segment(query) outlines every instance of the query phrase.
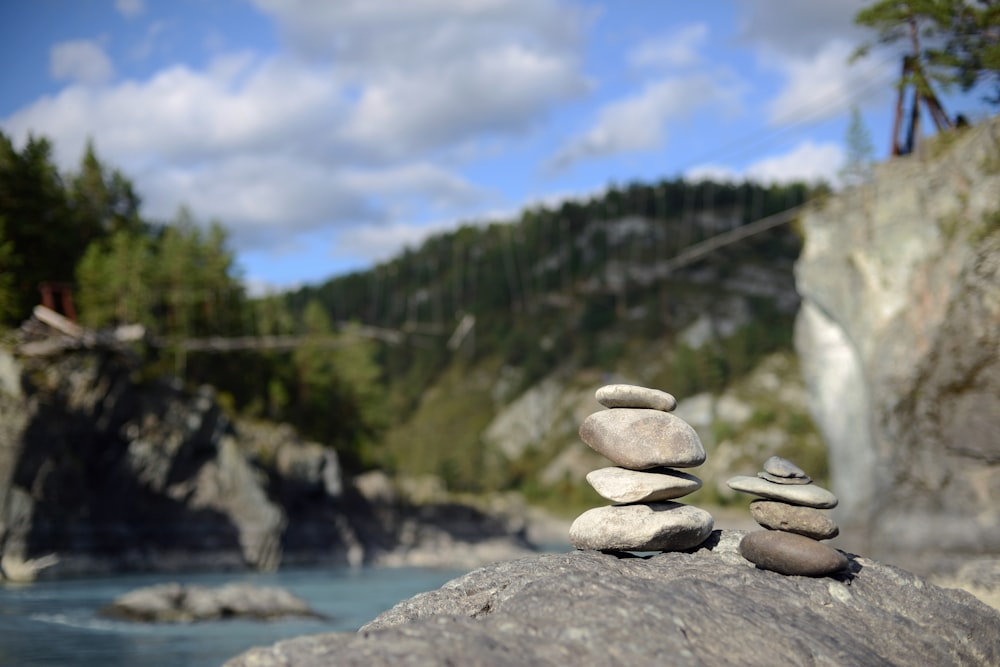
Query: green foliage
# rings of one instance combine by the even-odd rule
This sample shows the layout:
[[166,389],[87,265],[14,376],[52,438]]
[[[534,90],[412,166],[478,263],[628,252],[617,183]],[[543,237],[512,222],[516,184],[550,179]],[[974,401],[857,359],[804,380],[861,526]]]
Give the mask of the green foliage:
[[0,324],[17,312],[18,297],[16,287],[15,276],[20,264],[15,254],[13,243],[7,240],[4,229],[4,219],[0,215]]
[[874,154],[874,149],[869,132],[857,107],[853,107],[851,114],[851,119],[846,133],[845,144],[847,154],[844,166],[840,170],[839,174],[843,182],[848,185],[858,185],[868,182],[872,177]]
[[[910,61],[913,66],[912,73],[900,85],[913,84],[923,93],[932,92],[932,82],[946,89],[958,85],[965,91],[982,84],[993,85],[996,90],[985,98],[993,104],[1000,104],[1000,42],[996,37],[1000,26],[1000,6],[993,0],[881,0],[858,12],[855,23],[878,31],[877,44],[889,44],[902,41],[909,43]],[[858,49],[856,56],[866,55],[873,45],[867,44]]]

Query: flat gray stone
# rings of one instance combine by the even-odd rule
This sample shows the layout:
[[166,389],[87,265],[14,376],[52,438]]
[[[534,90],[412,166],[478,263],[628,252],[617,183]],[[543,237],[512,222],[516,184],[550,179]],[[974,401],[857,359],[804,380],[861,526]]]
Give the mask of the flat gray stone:
[[777,531],[760,531],[747,534],[740,543],[739,549],[742,556],[759,567],[782,574],[818,577],[835,573],[845,569],[848,565],[848,558],[838,551],[802,535]]
[[760,525],[769,529],[795,533],[817,540],[831,539],[839,534],[839,528],[836,522],[831,519],[826,511],[813,508],[787,504],[779,501],[758,499],[750,502],[750,512],[755,521]]
[[784,458],[776,456],[772,456],[763,464],[763,470],[772,475],[779,477],[807,477],[806,473],[798,466]]
[[753,476],[735,476],[727,481],[727,485],[734,490],[776,500],[785,501],[792,504],[823,509],[836,507],[838,501],[835,495],[829,491],[813,484],[805,485],[794,485],[778,484]]
[[617,467],[608,467],[592,471],[585,476],[589,484],[603,497],[616,503],[626,503],[647,502],[679,498],[698,490],[702,485],[701,479],[693,475],[669,469],[653,469],[646,471],[638,471]]
[[600,387],[596,393],[596,399],[602,405],[609,408],[646,408],[669,412],[674,410],[678,404],[676,398],[667,392],[635,385],[623,384],[612,384]]
[[629,408],[615,408],[592,414],[585,419],[579,430],[580,437],[587,445],[619,466],[634,470],[643,470],[656,467],[682,468],[699,466],[706,460],[705,450],[695,430],[683,420],[671,413],[651,409]]
[[706,511],[694,506],[671,502],[599,507],[586,511],[575,520],[569,530],[570,543],[576,548],[606,551],[676,551],[696,547],[706,540],[713,530],[714,522],[712,515]]
[[804,477],[779,477],[766,472],[758,472],[757,476],[761,478],[775,483],[782,484],[803,485],[812,483],[812,479],[808,476]]

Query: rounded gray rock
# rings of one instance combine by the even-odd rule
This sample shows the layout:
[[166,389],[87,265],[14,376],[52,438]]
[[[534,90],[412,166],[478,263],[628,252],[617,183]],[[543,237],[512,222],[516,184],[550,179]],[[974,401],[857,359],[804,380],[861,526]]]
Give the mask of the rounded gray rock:
[[791,504],[822,509],[826,509],[836,507],[838,501],[835,495],[829,491],[813,484],[803,485],[794,485],[778,484],[753,476],[737,476],[727,480],[727,485],[734,490],[776,500],[784,501]]
[[836,522],[831,519],[825,511],[807,507],[792,505],[778,501],[760,499],[750,502],[750,512],[755,521],[764,528],[794,533],[817,540],[831,539],[839,534],[839,528]]
[[780,484],[803,485],[812,483],[812,479],[808,476],[802,477],[781,477],[765,472],[758,472],[757,476],[768,481]]
[[693,475],[669,469],[653,469],[645,471],[638,471],[617,467],[608,467],[595,470],[587,474],[586,479],[599,495],[611,501],[622,504],[666,500],[683,497],[699,489],[702,485],[701,479]]
[[612,384],[600,387],[596,393],[596,399],[602,405],[609,408],[645,408],[659,410],[667,412],[673,411],[677,405],[677,399],[669,393],[660,390],[627,384]]
[[838,572],[848,567],[848,560],[844,554],[828,546],[804,536],[780,531],[758,531],[746,535],[740,543],[739,550],[744,558],[761,568],[787,575],[796,575],[818,577]]
[[698,466],[705,462],[706,452],[695,430],[683,420],[671,413],[653,409],[635,408],[615,408],[589,415],[580,426],[579,435],[587,445],[619,466],[633,470],[643,470],[656,467],[671,467],[684,468]]
[[712,515],[703,509],[689,505],[671,502],[599,507],[586,511],[572,523],[569,533],[570,541],[575,548],[608,551],[676,551],[696,547],[706,540],[713,530],[714,522]]
[[764,463],[763,468],[765,472],[778,477],[807,477],[806,473],[799,467],[786,459],[776,456],[772,456]]

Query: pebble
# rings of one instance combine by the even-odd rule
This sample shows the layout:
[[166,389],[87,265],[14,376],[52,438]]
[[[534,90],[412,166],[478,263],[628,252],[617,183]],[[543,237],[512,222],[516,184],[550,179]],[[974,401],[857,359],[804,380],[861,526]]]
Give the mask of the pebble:
[[669,412],[674,410],[677,405],[677,399],[669,393],[659,390],[635,385],[623,384],[613,384],[600,387],[596,393],[596,399],[602,405],[608,408],[645,408]]
[[643,472],[616,467],[606,467],[588,473],[586,479],[599,495],[611,501],[622,504],[666,500],[683,497],[699,489],[702,485],[701,479],[693,475],[668,469],[654,469]]
[[779,477],[766,472],[758,472],[757,476],[763,479],[780,484],[789,484],[796,485],[811,484],[812,480],[809,476],[801,477]]
[[772,475],[779,477],[807,477],[806,473],[798,466],[784,458],[777,456],[773,456],[766,460],[763,466],[763,470]]
[[742,556],[760,568],[788,575],[797,575],[817,577],[829,575],[845,569],[849,562],[844,554],[805,536],[779,531],[758,531],[746,535],[741,541],[739,549]]
[[643,470],[656,467],[693,467],[701,465],[706,460],[706,452],[695,430],[683,420],[671,413],[645,408],[615,408],[592,414],[585,419],[579,430],[580,437],[587,445],[619,466],[633,470]]
[[595,508],[582,513],[572,524],[569,531],[570,542],[578,549],[591,549],[605,551],[675,551],[693,548],[706,540],[713,530],[714,521],[710,513],[694,506],[672,502],[656,502],[645,504],[618,505]]
[[776,500],[785,501],[791,504],[823,509],[836,507],[838,501],[835,495],[829,491],[813,484],[799,485],[777,484],[755,476],[737,476],[727,480],[727,485],[734,490]]
[[806,507],[791,505],[783,502],[770,500],[755,500],[750,503],[750,513],[758,524],[765,528],[795,533],[816,540],[830,539],[839,535],[839,527],[824,511]]

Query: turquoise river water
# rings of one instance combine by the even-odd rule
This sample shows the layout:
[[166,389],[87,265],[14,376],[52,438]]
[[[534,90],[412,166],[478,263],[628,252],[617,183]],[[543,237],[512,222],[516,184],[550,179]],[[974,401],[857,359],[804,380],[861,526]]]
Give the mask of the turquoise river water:
[[[292,569],[271,573],[214,573],[126,575],[39,582],[28,585],[0,585],[0,667],[129,667],[135,665],[166,667],[214,667],[248,648],[302,635],[334,631],[353,631],[396,603],[421,591],[432,590],[464,572],[454,570],[329,568],[325,569]],[[170,582],[214,586],[235,582],[282,587],[302,598],[330,620],[288,620],[269,622],[230,620],[192,624],[137,624],[102,619],[96,610],[134,588]]]

